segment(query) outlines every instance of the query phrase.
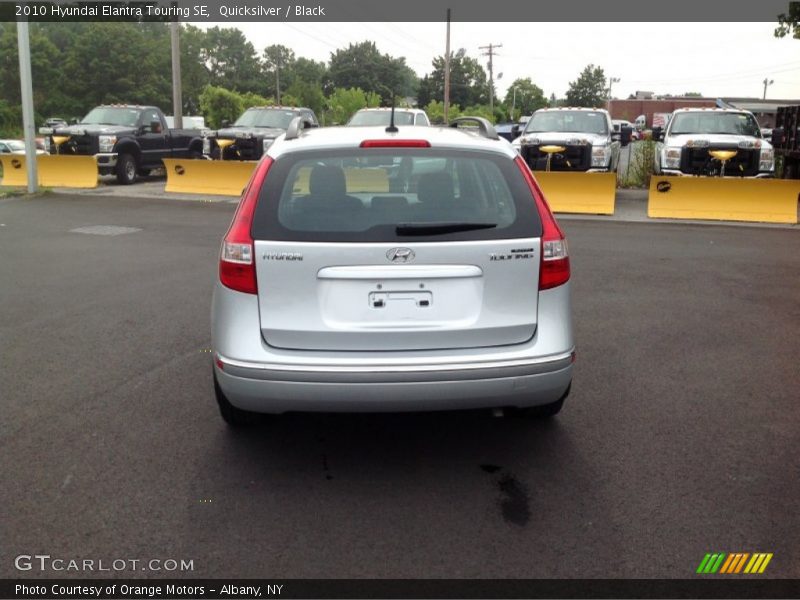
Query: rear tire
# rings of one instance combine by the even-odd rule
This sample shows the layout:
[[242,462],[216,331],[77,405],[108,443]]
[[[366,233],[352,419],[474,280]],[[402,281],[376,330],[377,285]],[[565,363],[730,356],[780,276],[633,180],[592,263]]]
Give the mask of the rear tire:
[[515,418],[536,419],[545,419],[552,418],[561,411],[565,400],[569,394],[571,389],[571,382],[566,391],[560,399],[552,403],[542,405],[527,407],[514,407],[506,410],[506,414]]
[[214,376],[214,389],[221,416],[228,426],[235,428],[241,428],[251,426],[257,423],[261,419],[262,415],[253,412],[240,409],[232,405],[224,394],[219,385],[215,374]]
[[136,181],[138,168],[134,157],[130,154],[121,154],[118,158],[116,168],[116,174],[118,183],[125,185],[131,185]]

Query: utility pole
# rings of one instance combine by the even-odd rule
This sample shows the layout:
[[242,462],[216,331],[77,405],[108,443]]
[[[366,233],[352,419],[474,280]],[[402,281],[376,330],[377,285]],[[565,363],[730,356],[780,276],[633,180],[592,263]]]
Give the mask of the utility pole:
[[448,124],[448,118],[450,98],[450,32],[451,10],[449,7],[446,12],[446,46],[445,59],[444,82],[443,115],[444,123]]
[[19,56],[21,97],[23,120],[23,126],[27,172],[27,193],[35,193],[38,188],[37,158],[35,144],[35,130],[31,67],[29,37],[29,21],[18,20],[17,25],[18,51]]
[[177,19],[170,22],[171,46],[172,74],[174,126],[177,129],[183,129],[182,112],[182,86],[181,75],[180,52],[180,43],[179,39],[180,25]]
[[494,115],[493,108],[493,58],[496,48],[501,48],[503,44],[490,44],[487,46],[482,46],[478,48],[486,51],[481,54],[489,57],[488,67],[489,73],[489,89],[490,111]]
[[281,104],[280,75],[281,59],[280,52],[278,52],[275,65],[276,65],[276,100],[279,107]]
[[609,81],[607,97],[607,105],[606,109],[610,107],[611,95],[611,91],[614,83],[616,83],[620,82],[620,78],[616,77],[609,77]]
[[767,89],[768,86],[773,84],[775,80],[773,80],[766,78],[763,81],[764,87],[763,94],[763,98],[761,99],[766,99],[766,95]]

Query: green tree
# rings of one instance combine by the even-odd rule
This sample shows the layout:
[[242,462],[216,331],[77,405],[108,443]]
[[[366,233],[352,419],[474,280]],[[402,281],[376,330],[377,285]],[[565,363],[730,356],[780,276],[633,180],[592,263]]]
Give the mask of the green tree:
[[[294,52],[290,49],[282,45],[271,45],[265,48],[262,56],[263,60],[264,75],[268,92],[276,98],[280,97],[279,91],[282,92],[289,88],[295,80],[295,76],[294,69],[296,61]],[[277,89],[280,84],[280,90]]]
[[581,73],[576,81],[570,83],[566,96],[567,104],[571,106],[584,107],[595,107],[604,104],[607,88],[606,77],[602,68],[589,64]]
[[267,92],[267,85],[262,74],[262,66],[253,46],[238,29],[214,27],[207,30],[201,55],[202,60],[209,72],[212,85],[223,87],[230,90],[239,91],[251,91],[262,94]]
[[778,17],[778,26],[774,32],[775,37],[782,38],[790,34],[796,39],[800,39],[800,2],[794,1],[789,3],[789,9],[788,13],[781,13]]
[[184,114],[190,115],[200,113],[199,98],[205,86],[211,83],[211,75],[204,62],[205,31],[190,24],[182,24],[180,35],[181,65],[182,93]]
[[321,85],[317,83],[310,83],[298,78],[286,91],[286,95],[297,98],[298,105],[309,108],[319,117],[320,117],[325,108],[325,97]]
[[[469,106],[481,104],[488,104],[489,99],[488,82],[488,77],[479,61],[466,56],[464,50],[451,54],[450,67],[450,104],[458,104],[462,106]],[[431,100],[444,100],[444,78],[445,56],[439,56],[432,60],[433,71],[421,80],[419,86],[418,101],[420,105],[427,105]]]
[[[64,77],[59,67],[61,59],[59,50],[49,39],[41,27],[35,26],[30,29],[30,44],[34,107],[38,115],[59,115],[70,101],[64,92]],[[0,79],[3,83],[0,87],[0,100],[4,100],[10,107],[19,107],[21,103],[21,93],[19,73],[18,47],[15,23],[0,23]],[[6,119],[12,119],[11,115],[19,113],[16,109],[6,113]],[[21,120],[17,127],[21,128]]]
[[[64,72],[63,88],[66,95],[70,97],[79,113],[84,113],[96,105],[106,103],[126,103],[151,104],[166,108],[171,107],[171,77],[168,30],[165,24],[138,24],[119,22],[92,22],[82,31],[80,39],[69,45],[58,63]],[[110,48],[125,49],[118,52],[109,52]]]
[[200,110],[210,127],[221,127],[223,121],[234,122],[245,109],[244,101],[241,95],[223,88],[207,85],[199,97]]
[[[509,111],[509,117],[513,121],[518,120],[519,116],[532,114],[534,111],[547,106],[548,102],[544,95],[543,90],[532,82],[531,78],[518,78],[509,87],[504,100],[505,105]],[[515,115],[510,114],[513,105]]]
[[413,95],[416,89],[416,74],[405,63],[405,58],[396,58],[379,52],[374,42],[367,41],[357,44],[350,44],[347,48],[338,50],[332,53],[329,65],[329,75],[333,86],[337,88],[357,88],[378,94],[390,102],[392,93],[399,97]]

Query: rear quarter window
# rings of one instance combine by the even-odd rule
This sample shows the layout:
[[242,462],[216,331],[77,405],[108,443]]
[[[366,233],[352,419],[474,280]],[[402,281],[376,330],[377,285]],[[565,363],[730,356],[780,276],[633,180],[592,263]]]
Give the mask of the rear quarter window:
[[516,164],[508,157],[484,152],[435,149],[354,149],[349,150],[288,153],[277,159],[271,168],[260,193],[251,233],[255,239],[333,242],[408,242],[410,237],[396,234],[396,226],[402,224],[459,223],[495,224],[492,228],[413,237],[414,241],[488,240],[537,237],[541,235],[541,222],[529,189]]

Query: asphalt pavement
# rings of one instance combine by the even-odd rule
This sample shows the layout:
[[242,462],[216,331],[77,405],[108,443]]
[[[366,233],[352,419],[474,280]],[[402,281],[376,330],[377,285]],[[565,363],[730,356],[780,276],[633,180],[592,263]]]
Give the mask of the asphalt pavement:
[[[0,577],[42,577],[41,571],[16,571],[15,556],[40,553],[68,559],[192,559],[194,571],[168,573],[175,577],[691,578],[706,552],[774,552],[766,577],[800,577],[800,412],[798,408],[800,337],[800,238],[794,229],[563,219],[570,244],[577,358],[573,391],[560,415],[546,424],[491,417],[483,412],[388,415],[290,415],[248,432],[230,432],[217,413],[211,386],[209,314],[219,243],[235,208],[231,202],[179,202],[162,199],[53,194],[0,199],[0,387],[4,412],[0,425],[3,512]],[[161,577],[164,571],[136,571],[116,576]],[[104,574],[46,571],[45,575],[74,577]]]

